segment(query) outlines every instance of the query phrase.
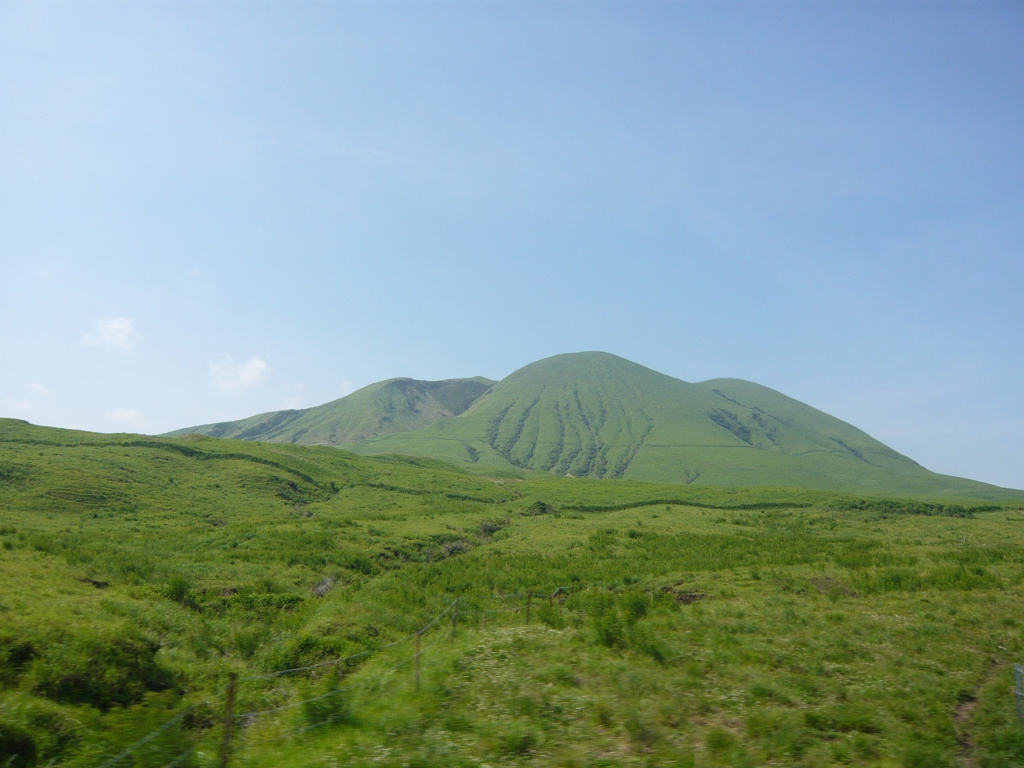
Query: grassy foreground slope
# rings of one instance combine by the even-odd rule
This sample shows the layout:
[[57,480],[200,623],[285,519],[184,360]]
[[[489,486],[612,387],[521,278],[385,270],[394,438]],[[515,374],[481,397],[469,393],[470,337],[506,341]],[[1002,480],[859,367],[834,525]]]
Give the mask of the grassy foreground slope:
[[466,465],[530,469],[559,475],[727,486],[792,486],[873,494],[1000,499],[1017,498],[1022,492],[933,473],[845,422],[763,386],[734,379],[719,379],[692,385],[604,352],[559,355],[524,367],[489,389],[458,418],[441,420],[420,431],[399,433],[345,446],[366,455],[393,453],[429,456]]
[[[800,489],[719,488],[541,476],[471,475],[431,460],[363,457],[330,448],[203,438],[164,439],[69,432],[0,419],[0,764],[14,766],[218,766],[228,675],[239,675],[231,766],[755,766],[1015,766],[1024,761],[1024,739],[1014,712],[1011,665],[1024,654],[1019,607],[1024,596],[1024,517],[1018,505],[973,507],[863,499]],[[441,615],[423,634],[420,685],[416,687],[413,633]]]
[[495,382],[480,377],[469,379],[457,379],[438,381],[423,381],[401,378],[375,383],[337,400],[313,408],[270,412],[245,419],[187,428],[168,433],[172,437],[191,433],[223,438],[316,445],[337,445],[364,440],[391,433],[418,430],[443,418],[460,414]]

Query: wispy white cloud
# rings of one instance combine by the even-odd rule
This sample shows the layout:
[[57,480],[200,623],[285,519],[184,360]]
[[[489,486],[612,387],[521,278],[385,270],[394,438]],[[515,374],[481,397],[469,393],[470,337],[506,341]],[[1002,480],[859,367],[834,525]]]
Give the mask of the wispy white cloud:
[[247,363],[236,363],[231,357],[225,356],[221,361],[209,363],[209,370],[215,386],[222,391],[231,393],[242,392],[265,381],[273,371],[265,360],[257,356],[252,357]]
[[340,387],[339,392],[342,397],[346,396],[354,390],[352,382],[348,380],[343,380]]
[[126,351],[130,350],[133,344],[140,336],[135,327],[134,319],[126,317],[121,317],[108,321],[96,321],[95,326],[95,333],[83,335],[80,342],[86,346],[95,346],[108,345]]
[[52,392],[47,387],[40,383],[32,383],[28,385],[28,389],[36,393],[45,397],[52,397]]

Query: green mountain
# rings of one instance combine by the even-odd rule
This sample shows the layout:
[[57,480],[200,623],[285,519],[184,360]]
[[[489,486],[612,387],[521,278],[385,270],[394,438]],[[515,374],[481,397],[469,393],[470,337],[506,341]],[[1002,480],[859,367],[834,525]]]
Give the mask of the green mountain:
[[[462,409],[428,408],[393,394],[399,381],[421,388],[429,383],[400,380],[374,385],[319,409],[274,414],[193,431],[216,436],[340,445],[363,455],[400,454],[429,457],[488,471],[533,471],[565,476],[724,486],[788,486],[884,495],[989,499],[1018,498],[1020,493],[977,482],[933,473],[849,424],[764,386],[730,378],[690,384],[604,352],[559,355],[528,365],[493,385],[478,379],[476,389],[463,391]],[[348,429],[325,428],[325,415],[344,413]]]
[[444,418],[459,415],[495,383],[491,380],[478,377],[469,379],[455,379],[440,381],[422,381],[405,378],[398,378],[372,384],[342,398],[314,408],[269,412],[237,421],[216,423],[174,431],[166,436],[175,436],[192,433],[216,437],[269,442],[338,445],[369,439],[392,433],[418,430]]
[[399,433],[345,446],[362,454],[394,453],[429,456],[457,463],[535,470],[563,475],[716,485],[793,486],[879,494],[1003,498],[1007,492],[994,486],[933,473],[851,425],[771,389],[737,379],[717,379],[692,385],[607,353],[591,352],[556,356],[525,366],[488,390],[460,417],[442,420],[417,432]]

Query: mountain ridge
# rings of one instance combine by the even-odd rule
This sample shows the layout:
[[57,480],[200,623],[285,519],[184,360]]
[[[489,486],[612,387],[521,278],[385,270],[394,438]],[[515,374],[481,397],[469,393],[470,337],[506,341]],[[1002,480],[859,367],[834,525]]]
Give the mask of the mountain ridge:
[[371,384],[339,399],[311,408],[268,412],[240,420],[203,425],[168,432],[165,436],[173,437],[191,433],[217,437],[268,442],[339,445],[381,436],[397,431],[414,431],[439,419],[459,415],[495,382],[481,377],[427,381],[400,377]]
[[[483,381],[461,394],[461,412],[432,408],[429,397],[406,399],[410,409],[390,421],[382,410],[371,418],[364,413],[360,423],[379,423],[377,429],[349,431],[332,444],[364,455],[403,454],[433,458],[480,471],[519,471],[613,480],[619,479],[726,486],[789,486],[885,495],[994,498],[1015,492],[982,483],[933,473],[852,425],[769,388],[739,379],[721,378],[692,384],[602,351],[558,355],[528,364],[493,385]],[[306,429],[292,416],[287,431],[275,423],[265,431],[279,441],[312,442],[323,436],[325,430]],[[400,387],[391,380],[361,389],[360,408],[381,406],[370,394]],[[244,421],[226,423],[236,431],[221,435],[240,437],[246,429]],[[307,409],[305,419],[315,421],[315,409]]]

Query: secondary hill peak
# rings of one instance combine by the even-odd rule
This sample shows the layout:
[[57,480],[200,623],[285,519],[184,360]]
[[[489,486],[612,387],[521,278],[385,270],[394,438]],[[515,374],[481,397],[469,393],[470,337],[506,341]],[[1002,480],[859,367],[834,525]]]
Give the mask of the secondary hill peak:
[[169,436],[193,433],[217,437],[270,442],[339,445],[362,441],[397,432],[418,430],[446,417],[459,415],[495,383],[480,376],[475,378],[432,381],[398,378],[372,384],[335,401],[307,409],[269,412],[237,421],[210,424],[174,431]]

